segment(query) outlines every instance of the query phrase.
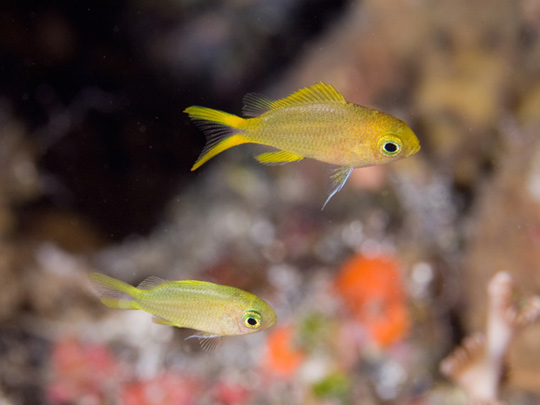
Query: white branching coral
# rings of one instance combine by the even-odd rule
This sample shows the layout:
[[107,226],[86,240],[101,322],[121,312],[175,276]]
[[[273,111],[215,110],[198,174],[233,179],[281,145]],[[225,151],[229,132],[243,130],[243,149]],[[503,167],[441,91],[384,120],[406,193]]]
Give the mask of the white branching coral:
[[441,363],[440,368],[441,372],[452,380],[465,391],[469,398],[471,405],[492,405],[501,404],[498,399],[498,389],[505,367],[505,357],[512,341],[520,330],[540,318],[540,297],[535,296],[522,301],[515,298],[516,293],[513,281],[509,273],[505,272],[498,272],[491,280],[488,286],[488,298],[489,302],[486,334],[477,333],[464,339],[461,345],[446,357]]

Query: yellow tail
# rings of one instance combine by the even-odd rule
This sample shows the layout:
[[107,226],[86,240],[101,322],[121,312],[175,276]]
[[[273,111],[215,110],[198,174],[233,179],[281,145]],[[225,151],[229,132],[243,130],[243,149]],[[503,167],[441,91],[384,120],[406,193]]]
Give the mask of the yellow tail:
[[212,109],[198,106],[191,106],[184,110],[195,123],[199,124],[207,137],[207,142],[199,157],[191,169],[192,172],[213,157],[227,149],[245,143],[253,142],[248,138],[242,134],[244,132],[242,128],[246,120],[235,115]]
[[98,273],[91,273],[89,276],[91,284],[97,292],[99,294],[101,302],[105,305],[112,308],[129,309],[140,309],[140,308],[136,301],[139,291],[137,288],[114,278]]

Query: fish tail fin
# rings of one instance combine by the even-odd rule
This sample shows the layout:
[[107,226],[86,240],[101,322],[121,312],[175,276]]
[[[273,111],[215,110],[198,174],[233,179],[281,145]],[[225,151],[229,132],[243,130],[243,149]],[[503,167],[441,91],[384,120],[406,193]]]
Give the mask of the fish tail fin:
[[197,106],[192,106],[185,109],[184,112],[188,114],[191,119],[194,120],[207,121],[211,123],[218,124],[236,129],[240,128],[245,120],[245,119],[232,114],[217,110],[205,107]]
[[100,299],[103,304],[111,308],[128,309],[140,309],[136,299],[138,295],[139,291],[137,288],[114,278],[98,273],[91,273],[89,276],[90,282],[92,286],[98,294]]
[[242,128],[246,119],[227,113],[209,108],[197,106],[190,106],[183,111],[188,114],[191,119],[200,126],[207,136],[207,142],[199,157],[190,171],[194,171],[210,159],[225,150],[244,143],[253,142],[241,133],[244,132]]

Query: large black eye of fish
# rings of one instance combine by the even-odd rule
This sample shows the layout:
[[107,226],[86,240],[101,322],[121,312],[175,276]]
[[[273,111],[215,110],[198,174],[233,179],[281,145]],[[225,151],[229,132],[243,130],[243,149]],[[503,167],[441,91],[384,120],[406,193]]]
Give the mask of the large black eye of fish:
[[249,328],[255,329],[260,327],[261,325],[261,316],[258,312],[254,311],[247,311],[243,316],[243,321],[245,326]]
[[400,153],[401,149],[401,145],[397,142],[392,140],[387,139],[382,141],[379,145],[381,152],[385,155],[390,157],[395,156]]

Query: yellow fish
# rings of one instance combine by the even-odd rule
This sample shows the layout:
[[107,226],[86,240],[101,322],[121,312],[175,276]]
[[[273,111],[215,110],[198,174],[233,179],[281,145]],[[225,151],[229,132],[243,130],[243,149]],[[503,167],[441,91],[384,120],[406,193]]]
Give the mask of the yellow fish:
[[92,273],[89,277],[92,285],[100,296],[101,302],[110,308],[136,309],[145,311],[153,315],[156,323],[183,328],[190,328],[199,331],[194,337],[207,338],[255,333],[271,327],[276,324],[277,318],[273,309],[264,301],[251,293],[232,287],[201,281],[188,280],[180,281],[166,281],[154,276],[149,277],[136,287],[100,273]]
[[249,94],[244,97],[243,115],[253,118],[243,118],[217,110],[193,105],[183,110],[207,133],[207,143],[200,156],[191,169],[195,170],[207,161],[228,148],[245,143],[255,143],[273,147],[279,150],[260,154],[255,158],[260,162],[266,164],[281,164],[310,158],[338,166],[332,175],[332,186],[330,194],[323,207],[343,186],[354,168],[383,164],[409,156],[421,150],[419,141],[407,124],[392,116],[370,108],[346,102],[343,96],[331,86],[323,83],[319,83],[310,87],[302,89],[283,99],[272,101],[260,95]]

